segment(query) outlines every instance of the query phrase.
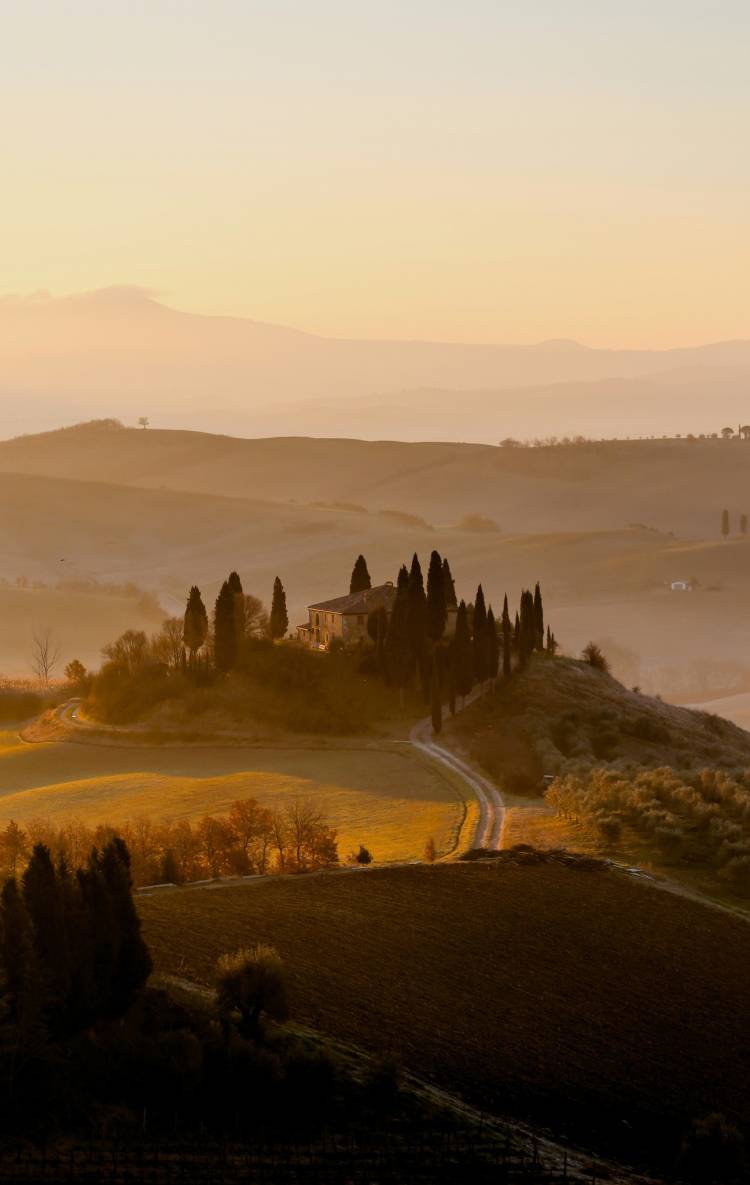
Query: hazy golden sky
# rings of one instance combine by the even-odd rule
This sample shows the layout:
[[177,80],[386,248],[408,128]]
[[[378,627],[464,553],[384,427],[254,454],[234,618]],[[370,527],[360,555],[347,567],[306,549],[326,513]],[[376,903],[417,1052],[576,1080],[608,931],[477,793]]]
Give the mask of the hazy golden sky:
[[210,0],[4,0],[0,10],[1,193],[0,291],[68,293],[122,282],[150,286],[174,307],[281,322],[328,335],[502,341],[571,337],[598,345],[674,345],[750,335],[750,70],[750,7],[745,0],[554,0],[464,0],[463,4],[424,0]]

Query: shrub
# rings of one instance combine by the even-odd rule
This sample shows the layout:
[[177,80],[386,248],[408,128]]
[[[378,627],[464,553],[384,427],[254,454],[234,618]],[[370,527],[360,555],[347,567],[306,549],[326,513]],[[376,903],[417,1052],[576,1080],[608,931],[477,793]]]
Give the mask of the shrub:
[[273,947],[260,944],[222,956],[217,963],[217,1006],[226,1025],[236,1012],[240,1017],[239,1030],[243,1036],[257,1038],[260,1034],[262,1020],[265,1016],[283,1023],[288,1017],[285,976],[281,958]]
[[599,646],[593,642],[589,642],[582,652],[582,659],[591,666],[599,671],[607,673],[610,669],[608,661]]
[[730,1182],[743,1179],[745,1174],[745,1151],[743,1139],[739,1131],[720,1114],[714,1113],[693,1123],[682,1144],[678,1167],[681,1176],[700,1185],[716,1182]]

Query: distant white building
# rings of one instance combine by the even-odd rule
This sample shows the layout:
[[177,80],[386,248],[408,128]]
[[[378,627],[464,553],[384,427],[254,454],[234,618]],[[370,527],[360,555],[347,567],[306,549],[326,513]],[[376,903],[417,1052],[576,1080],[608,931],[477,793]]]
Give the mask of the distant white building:
[[670,592],[686,592],[693,591],[693,586],[690,581],[680,580],[670,582]]

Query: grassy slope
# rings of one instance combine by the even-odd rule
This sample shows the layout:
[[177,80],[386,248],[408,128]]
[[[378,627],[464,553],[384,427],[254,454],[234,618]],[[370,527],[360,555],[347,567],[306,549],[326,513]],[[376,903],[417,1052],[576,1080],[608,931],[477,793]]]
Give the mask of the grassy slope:
[[[76,817],[88,823],[121,822],[139,817],[200,819],[206,813],[225,814],[234,800],[252,796],[271,808],[281,808],[297,799],[312,799],[339,830],[339,853],[344,858],[362,842],[370,847],[378,861],[421,858],[427,838],[433,836],[440,852],[452,850],[466,814],[460,785],[404,748],[385,751],[364,748],[186,749],[112,748],[81,744],[20,744],[0,749],[0,827],[12,819],[21,822],[37,817],[59,820]],[[475,812],[470,804],[468,831]]]
[[[635,771],[642,767],[743,769],[750,765],[750,733],[719,717],[666,703],[629,690],[612,678],[577,660],[540,658],[495,695],[476,702],[449,724],[447,736],[487,769],[506,793],[508,808],[504,838],[507,847],[519,842],[547,848],[564,846],[579,851],[608,856],[667,874],[692,888],[727,901],[737,901],[730,887],[718,881],[712,869],[666,857],[647,839],[626,826],[618,843],[607,846],[592,821],[575,822],[556,817],[539,796],[542,773],[567,773],[577,768],[604,765]],[[654,739],[642,736],[644,720]]]
[[259,940],[276,944],[288,964],[293,1015],[337,1037],[376,1051],[391,1051],[416,1072],[458,1090],[487,1109],[538,1121],[583,1141],[606,1145],[633,1159],[653,1141],[670,1157],[682,1129],[691,1117],[718,1109],[748,1128],[750,1109],[744,1084],[750,1069],[747,982],[750,971],[750,930],[745,923],[611,873],[509,864],[388,870],[281,880],[222,890],[175,891],[140,899],[139,905],[158,968],[209,983],[218,954]]

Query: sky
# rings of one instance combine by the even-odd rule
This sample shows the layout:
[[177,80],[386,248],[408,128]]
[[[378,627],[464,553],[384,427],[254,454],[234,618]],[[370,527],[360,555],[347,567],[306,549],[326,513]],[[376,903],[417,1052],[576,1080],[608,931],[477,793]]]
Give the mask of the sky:
[[747,68],[750,10],[746,0],[629,0],[464,0],[460,5],[424,0],[273,0],[4,0],[0,8],[0,158],[2,162],[0,293],[79,292],[115,284],[145,285],[177,309],[283,323],[330,336],[500,342],[571,338],[594,345],[669,347],[750,335],[750,74]]

